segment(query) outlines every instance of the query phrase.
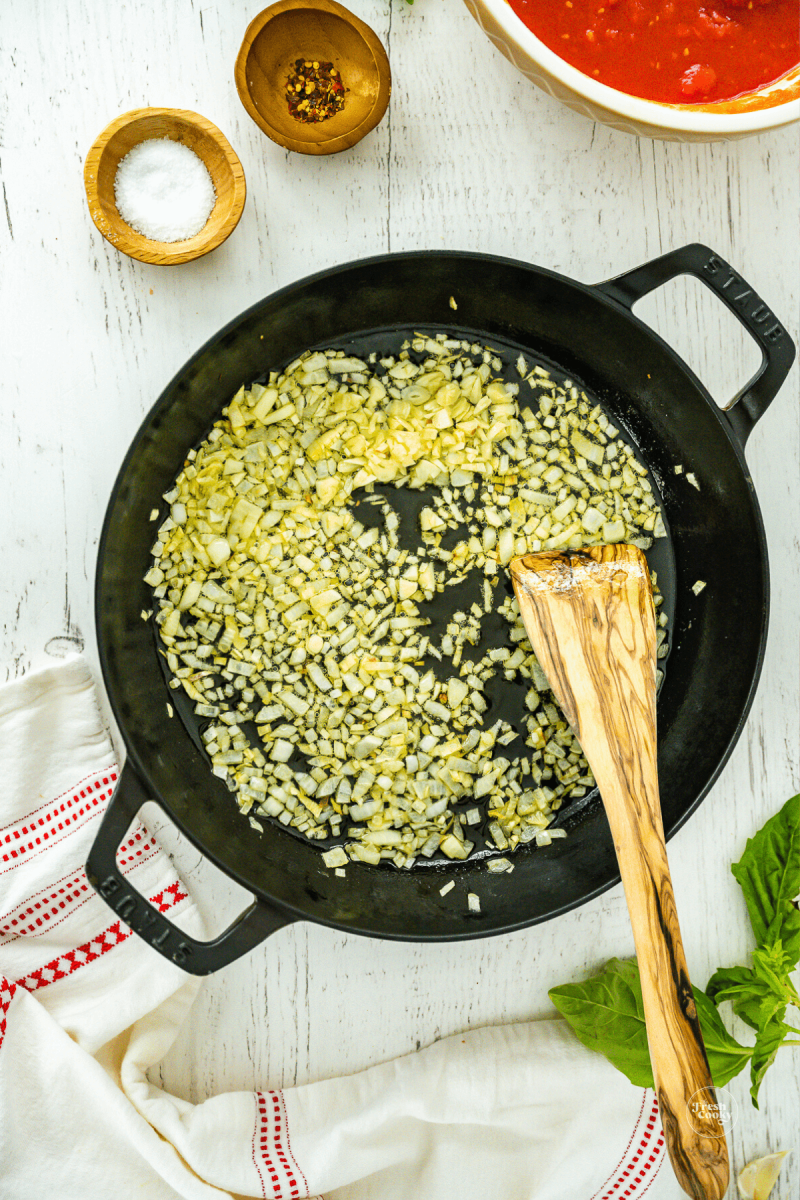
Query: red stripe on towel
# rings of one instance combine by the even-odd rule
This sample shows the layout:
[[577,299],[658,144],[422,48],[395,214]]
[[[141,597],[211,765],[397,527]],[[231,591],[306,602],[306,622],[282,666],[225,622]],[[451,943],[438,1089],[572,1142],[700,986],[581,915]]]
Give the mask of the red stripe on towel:
[[286,1109],[284,1094],[281,1090],[279,1094],[284,1120],[284,1126],[286,1134],[286,1140],[289,1155],[298,1173],[303,1180],[307,1194],[309,1192],[308,1183],[291,1149],[291,1144],[289,1130],[288,1117]]
[[642,1100],[639,1112],[632,1132],[628,1142],[617,1164],[614,1168],[611,1174],[605,1182],[593,1195],[589,1200],[597,1200],[604,1188],[607,1187],[611,1178],[616,1178],[618,1172],[621,1170],[626,1157],[631,1148],[644,1112],[648,1097],[647,1088],[642,1092]]
[[17,985],[4,977],[0,976],[0,1048],[2,1046],[6,1031],[7,1015],[10,1005],[16,991]]
[[39,811],[41,815],[26,818],[6,827],[0,838],[0,875],[11,870],[37,856],[55,842],[59,842],[82,826],[89,820],[100,815],[102,807],[112,794],[118,777],[115,770],[96,772],[92,782],[82,781],[84,786],[76,788],[68,799],[62,801],[46,812]]
[[[58,981],[72,974],[77,970],[101,957],[116,946],[127,940],[132,934],[132,930],[121,921],[117,921],[102,932],[76,948],[56,957],[19,980],[18,984],[32,992]],[[160,912],[165,912],[189,898],[178,879],[150,898],[150,903],[157,907]]]
[[287,1177],[290,1200],[295,1200],[299,1195],[299,1187],[288,1160],[287,1154],[283,1146],[283,1134],[282,1127],[285,1123],[284,1118],[284,1111],[282,1107],[282,1094],[279,1090],[268,1093],[272,1108],[271,1114],[273,1138],[275,1145],[276,1156]]
[[[256,1110],[252,1141],[252,1160],[260,1181],[261,1191],[262,1197],[266,1199],[267,1193],[264,1179],[256,1157],[257,1147],[261,1137],[261,1110],[259,1102],[259,1095],[257,1092],[254,1097],[256,1104]],[[260,1156],[265,1158],[265,1164],[268,1168],[271,1166],[262,1149],[259,1147]]]
[[[9,913],[4,925],[0,926],[0,938],[9,937],[9,942],[24,936],[41,934],[48,927],[58,924],[95,894],[89,885],[85,870],[81,870],[52,882],[49,893],[46,887],[23,901]],[[141,823],[137,823],[134,831],[119,849],[117,861],[125,874],[154,857],[159,851],[158,845]]]
[[88,781],[107,774],[110,778],[111,772],[118,772],[118,763],[113,763],[106,767],[98,769],[86,776],[57,796],[32,811],[25,816],[0,827],[0,835],[24,821],[30,824],[38,814],[43,813],[51,804],[55,804],[70,792],[76,792],[86,785]]
[[622,1197],[634,1198],[642,1196],[650,1187],[664,1159],[665,1145],[663,1133],[658,1131],[658,1105],[654,1094],[646,1112],[643,1105],[624,1155],[600,1191],[594,1194],[601,1200],[618,1200]]
[[[301,1195],[295,1172],[302,1177],[306,1190],[304,1194],[308,1194],[308,1184],[292,1153],[289,1143],[285,1106],[282,1091],[271,1091],[267,1093],[256,1092],[257,1114],[253,1143],[253,1161],[261,1181],[262,1193],[266,1198],[266,1181],[255,1155],[258,1154],[272,1190],[270,1194],[274,1200],[298,1200]],[[284,1136],[286,1140],[286,1150],[284,1146]]]
[[[65,909],[73,907],[75,901],[90,890],[84,871],[80,871],[63,881],[59,881],[49,893],[44,889],[18,906],[0,929],[0,937],[11,935],[12,940],[28,934],[34,934],[55,917],[63,914]],[[28,917],[32,919],[26,924]]]

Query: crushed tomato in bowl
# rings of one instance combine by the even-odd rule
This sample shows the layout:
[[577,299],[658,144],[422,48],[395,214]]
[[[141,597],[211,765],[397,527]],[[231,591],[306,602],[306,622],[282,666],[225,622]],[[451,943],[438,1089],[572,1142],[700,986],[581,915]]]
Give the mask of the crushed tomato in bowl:
[[672,104],[726,101],[758,89],[782,76],[800,61],[800,0],[665,0],[507,0],[524,24],[548,47],[573,66],[608,86],[644,99]]

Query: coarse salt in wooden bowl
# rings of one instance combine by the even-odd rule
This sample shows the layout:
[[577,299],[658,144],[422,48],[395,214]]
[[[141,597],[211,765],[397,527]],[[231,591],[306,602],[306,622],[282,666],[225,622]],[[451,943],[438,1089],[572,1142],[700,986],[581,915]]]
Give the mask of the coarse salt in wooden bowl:
[[[286,149],[307,154],[322,155],[344,151],[357,143],[379,123],[387,108],[391,91],[391,71],[384,47],[372,29],[335,0],[280,0],[256,16],[247,28],[235,65],[235,81],[240,98],[249,115],[266,135]],[[333,64],[346,89],[343,109],[318,123],[303,123],[290,113],[286,86],[298,59]]]
[[[142,108],[123,114],[110,123],[93,143],[84,165],[84,180],[90,214],[98,230],[115,248],[140,261],[157,265],[174,265],[190,261],[209,253],[227,239],[241,218],[246,196],[245,176],[238,157],[220,130],[202,116],[190,111],[165,108]],[[147,140],[164,138],[180,142],[194,152],[206,166],[216,193],[216,200],[204,227],[191,237],[176,242],[164,242],[151,239],[133,229],[120,215],[115,201],[115,180],[119,163],[134,147]]]

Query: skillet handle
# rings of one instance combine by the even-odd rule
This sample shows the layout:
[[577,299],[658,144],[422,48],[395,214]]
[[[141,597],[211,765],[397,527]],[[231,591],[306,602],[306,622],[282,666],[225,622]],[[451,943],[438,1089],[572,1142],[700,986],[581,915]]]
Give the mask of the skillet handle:
[[688,274],[697,278],[717,295],[751,335],[762,351],[762,361],[755,375],[724,409],[725,416],[742,446],[780,389],[793,363],[796,351],[794,343],[783,326],[757,294],[727,262],[705,245],[693,243],[661,256],[627,273],[596,285],[596,289],[628,309],[648,293],[679,275]]
[[102,820],[85,866],[89,882],[131,929],[162,955],[191,974],[206,975],[223,967],[245,954],[276,930],[296,919],[257,900],[213,941],[202,942],[181,931],[140,894],[119,869],[116,858],[118,850],[141,806],[150,799],[130,764],[126,763]]

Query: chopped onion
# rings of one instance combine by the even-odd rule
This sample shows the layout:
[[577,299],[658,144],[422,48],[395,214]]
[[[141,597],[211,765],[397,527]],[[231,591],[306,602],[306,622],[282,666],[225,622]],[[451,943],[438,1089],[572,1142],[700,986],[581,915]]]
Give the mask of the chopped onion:
[[[367,362],[333,349],[304,354],[265,382],[239,391],[201,446],[192,451],[166,501],[146,580],[153,589],[155,618],[174,688],[183,687],[197,714],[213,724],[201,734],[213,767],[248,814],[252,808],[315,839],[347,838],[325,863],[338,872],[350,859],[408,869],[419,855],[467,859],[474,847],[464,832],[486,820],[493,844],[502,850],[566,835],[548,827],[561,803],[593,786],[590,771],[530,648],[515,600],[496,587],[498,573],[515,555],[543,549],[626,540],[643,545],[666,532],[645,469],[600,410],[572,383],[561,384],[520,355],[516,367],[530,400],[494,375],[503,365],[492,351],[452,339],[419,334],[397,355]],[[471,570],[483,572],[480,601],[453,613],[445,634],[434,633],[426,608],[434,597],[462,584]],[[495,676],[523,682],[528,693],[516,727],[489,717],[488,687]],[[390,500],[395,487],[426,490],[415,547],[399,541],[400,519]],[[507,623],[508,644],[487,649],[482,622],[496,608]],[[658,654],[667,653],[661,622]]]
[[342,847],[336,847],[322,854],[322,860],[328,868],[340,868],[345,866],[349,860],[347,854]]

